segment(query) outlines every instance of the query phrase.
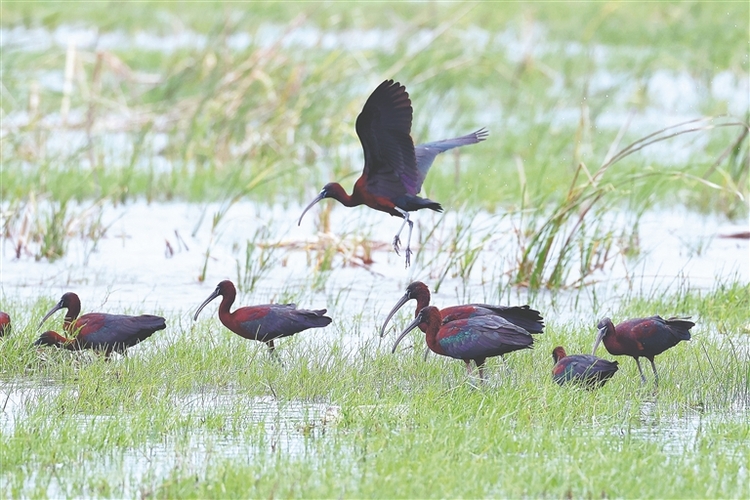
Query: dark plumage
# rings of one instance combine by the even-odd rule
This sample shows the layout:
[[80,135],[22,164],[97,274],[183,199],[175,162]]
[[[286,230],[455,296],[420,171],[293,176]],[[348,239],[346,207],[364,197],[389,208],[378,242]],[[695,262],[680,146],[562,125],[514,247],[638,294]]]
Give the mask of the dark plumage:
[[586,355],[582,354],[574,355],[567,355],[562,346],[558,346],[553,349],[552,355],[554,363],[552,374],[554,381],[561,385],[568,383],[576,383],[590,389],[592,389],[603,386],[618,370],[618,363],[602,359],[592,355]]
[[304,210],[298,222],[313,205],[326,198],[333,198],[348,207],[363,205],[402,218],[404,222],[393,240],[394,251],[399,252],[400,236],[405,224],[409,225],[409,234],[405,251],[406,266],[410,266],[410,240],[413,223],[409,218],[409,212],[427,208],[439,212],[443,209],[439,203],[417,196],[429,169],[438,154],[453,148],[482,141],[489,135],[485,129],[460,137],[420,145],[415,148],[410,134],[413,112],[409,96],[404,86],[392,80],[386,80],[377,87],[369,97],[356,120],[356,130],[361,142],[364,154],[364,164],[363,173],[355,183],[351,196],[346,193],[339,183],[328,183],[318,195]]
[[454,321],[443,324],[440,312],[436,307],[428,306],[420,311],[414,320],[399,335],[392,348],[393,353],[402,339],[414,328],[418,326],[424,331],[429,349],[438,354],[462,360],[466,363],[467,370],[471,373],[471,360],[479,367],[480,379],[484,380],[484,365],[486,358],[503,355],[517,350],[532,348],[533,338],[529,332],[498,316],[492,315],[482,315]]
[[658,385],[658,376],[654,362],[654,357],[682,341],[691,340],[690,330],[696,324],[686,318],[673,317],[666,320],[657,315],[647,318],[639,318],[627,320],[614,326],[610,318],[605,317],[598,324],[598,333],[592,351],[594,355],[598,346],[601,341],[609,353],[613,355],[625,355],[633,357],[637,364],[643,384],[646,380],[638,358],[645,357],[650,361],[655,377],[655,381]]
[[214,291],[199,307],[194,315],[196,321],[199,314],[206,305],[218,296],[223,296],[219,308],[219,319],[228,329],[246,339],[265,342],[269,348],[269,352],[273,353],[275,348],[273,340],[292,335],[307,329],[324,327],[331,323],[332,319],[324,315],[327,309],[315,310],[309,310],[297,309],[295,304],[269,304],[238,308],[233,313],[229,311],[236,298],[236,289],[231,281],[226,280],[219,283]]
[[156,331],[166,329],[165,318],[152,315],[131,316],[100,313],[87,313],[78,318],[81,307],[80,300],[75,293],[69,292],[63,295],[61,299],[45,316],[40,323],[39,327],[54,313],[61,309],[67,309],[62,329],[70,336],[64,336],[52,331],[44,332],[34,345],[45,345],[74,350],[90,349],[103,352],[108,356],[113,352],[124,353],[126,349],[135,345],[149,337]]
[[[457,320],[486,315],[494,315],[500,317],[532,334],[543,333],[544,326],[543,319],[539,312],[526,305],[522,306],[505,306],[482,304],[467,304],[447,307],[440,310],[443,325],[447,323]],[[413,299],[417,302],[415,316],[424,308],[429,306],[431,297],[429,289],[423,282],[415,281],[408,285],[406,291],[389,313],[381,328],[380,337],[384,336],[387,324],[399,309],[407,302]]]

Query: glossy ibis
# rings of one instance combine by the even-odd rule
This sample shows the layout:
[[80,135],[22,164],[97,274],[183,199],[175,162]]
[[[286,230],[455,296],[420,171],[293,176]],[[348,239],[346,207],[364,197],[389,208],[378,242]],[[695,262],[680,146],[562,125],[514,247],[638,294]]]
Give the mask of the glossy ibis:
[[[494,315],[499,316],[532,334],[542,333],[544,326],[543,319],[539,312],[526,305],[522,306],[499,306],[484,304],[466,304],[468,305],[451,306],[440,310],[443,324],[460,319],[466,319],[477,316],[488,315]],[[424,308],[430,305],[430,290],[425,284],[419,281],[415,281],[408,285],[406,291],[389,313],[381,329],[380,336],[383,337],[388,323],[398,310],[407,302],[413,299],[417,302],[415,316]]]
[[404,86],[392,80],[386,80],[377,87],[367,100],[356,121],[356,128],[364,153],[364,164],[363,173],[355,183],[350,197],[339,183],[326,184],[319,194],[304,210],[298,222],[298,226],[306,212],[318,202],[326,198],[333,198],[349,208],[364,204],[371,208],[405,219],[393,240],[393,249],[399,254],[400,235],[405,225],[409,226],[405,256],[406,267],[410,266],[410,241],[413,224],[409,217],[409,212],[427,208],[441,213],[442,207],[439,203],[417,196],[429,169],[438,154],[453,148],[476,143],[486,139],[488,133],[484,128],[464,136],[415,146],[410,135],[413,112],[409,96]]
[[610,318],[606,317],[597,324],[598,332],[593,348],[594,355],[600,342],[603,342],[606,349],[611,355],[626,355],[634,358],[638,367],[642,382],[646,382],[638,357],[645,357],[650,361],[657,385],[659,380],[654,361],[654,357],[684,340],[690,340],[691,336],[689,330],[696,324],[685,318],[672,317],[666,320],[657,315],[647,318],[639,318],[627,320],[615,326]]
[[78,317],[81,307],[79,298],[75,293],[69,292],[63,295],[61,299],[44,317],[40,323],[40,327],[52,314],[61,309],[67,309],[63,325],[63,329],[69,337],[64,336],[52,331],[44,332],[34,345],[45,345],[74,350],[91,349],[97,351],[104,352],[108,358],[113,351],[124,355],[127,348],[132,347],[150,336],[155,332],[166,328],[165,319],[159,316],[151,315],[130,316],[101,313],[88,313]]
[[274,339],[290,336],[307,329],[324,327],[331,323],[332,319],[324,315],[327,309],[315,310],[309,310],[297,309],[295,304],[269,304],[238,308],[233,313],[229,311],[236,298],[236,289],[232,282],[226,279],[218,284],[215,290],[197,309],[193,320],[197,320],[199,314],[204,307],[218,296],[223,296],[219,308],[219,319],[230,330],[243,338],[265,342],[271,354],[275,353]]
[[533,338],[530,333],[499,316],[491,315],[481,315],[444,323],[439,310],[433,306],[428,306],[420,311],[412,322],[399,335],[392,348],[393,353],[402,339],[414,328],[418,326],[425,334],[428,348],[437,354],[463,360],[470,376],[472,371],[470,362],[473,360],[479,370],[481,380],[484,380],[484,364],[487,357],[500,356],[517,350],[532,348]]
[[0,338],[7,334],[10,334],[11,328],[11,322],[10,317],[7,313],[0,311]]
[[562,386],[566,383],[576,383],[582,385],[587,388],[592,389],[603,386],[618,370],[618,362],[613,362],[591,355],[587,355],[581,354],[568,356],[562,346],[556,346],[552,353],[554,364],[552,371],[552,375],[555,382]]

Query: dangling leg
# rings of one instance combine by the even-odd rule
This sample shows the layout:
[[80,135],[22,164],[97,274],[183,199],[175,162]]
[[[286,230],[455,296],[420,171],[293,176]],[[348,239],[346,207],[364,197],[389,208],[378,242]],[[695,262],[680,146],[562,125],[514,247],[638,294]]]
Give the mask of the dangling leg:
[[658,386],[659,380],[658,373],[657,373],[653,357],[649,358],[648,358],[650,362],[654,373],[655,379],[655,385]]
[[392,243],[394,250],[398,255],[400,255],[399,251],[401,242],[400,239],[400,235],[407,222],[408,218],[408,213],[404,212],[397,208],[395,209],[404,214],[404,219],[401,226],[399,230],[395,236]]
[[641,378],[642,382],[642,384],[645,384],[646,383],[646,379],[643,373],[641,366],[639,362],[639,359],[640,358],[636,357],[634,358],[637,364]]
[[400,235],[405,225],[408,224],[409,230],[407,240],[407,245],[405,251],[405,267],[410,267],[410,259],[412,252],[410,249],[410,242],[412,234],[413,227],[413,223],[409,217],[409,213],[397,207],[394,208],[403,215],[404,221],[396,236],[394,237],[393,244],[394,249],[398,255],[398,253],[400,242]]
[[425,361],[425,363],[428,356],[430,351],[429,347],[426,347],[424,352],[423,361]]
[[473,371],[470,360],[464,360],[466,365],[467,373],[467,375],[470,379],[473,375]]

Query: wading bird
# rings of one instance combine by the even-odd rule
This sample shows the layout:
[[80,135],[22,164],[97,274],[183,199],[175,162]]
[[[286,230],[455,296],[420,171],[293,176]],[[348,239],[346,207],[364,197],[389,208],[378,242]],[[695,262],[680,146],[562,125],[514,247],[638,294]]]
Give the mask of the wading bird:
[[597,325],[598,331],[592,353],[594,355],[600,342],[603,342],[606,349],[611,355],[625,355],[633,357],[637,364],[642,382],[646,382],[638,357],[645,357],[650,361],[657,385],[659,380],[654,361],[654,357],[684,340],[690,340],[691,336],[689,330],[696,324],[685,318],[672,317],[666,320],[657,315],[652,317],[631,319],[614,326],[610,318],[605,317]]
[[124,355],[127,348],[131,347],[151,336],[155,331],[166,329],[165,318],[153,315],[146,315],[134,316],[99,313],[87,313],[78,318],[81,307],[79,298],[75,293],[69,292],[63,295],[61,299],[44,317],[40,323],[40,327],[52,314],[61,309],[67,309],[62,329],[71,337],[64,336],[52,331],[43,332],[34,345],[45,345],[74,350],[90,349],[103,352],[108,358],[113,351]]
[[11,328],[11,322],[10,317],[7,313],[0,311],[0,338],[7,334],[10,334]]
[[[488,315],[494,315],[499,316],[532,334],[543,333],[544,324],[543,319],[539,312],[526,305],[522,306],[498,306],[483,304],[466,304],[468,305],[451,306],[440,310],[443,324],[460,319],[466,319],[477,316]],[[406,291],[389,313],[380,331],[381,338],[383,337],[388,323],[398,310],[407,302],[413,299],[417,302],[415,316],[424,308],[429,306],[431,297],[429,289],[423,282],[415,281],[408,285]]]
[[476,143],[486,139],[488,133],[485,129],[460,137],[423,144],[415,147],[410,135],[413,112],[408,94],[404,86],[392,80],[386,80],[377,87],[367,100],[356,121],[356,131],[360,139],[364,153],[364,171],[355,184],[350,197],[339,183],[326,184],[319,194],[304,210],[298,221],[298,226],[306,212],[318,202],[326,198],[333,198],[349,208],[364,204],[371,208],[405,219],[393,240],[393,247],[398,255],[401,242],[400,235],[405,225],[409,226],[405,256],[406,267],[410,266],[410,242],[413,224],[409,217],[409,212],[427,208],[439,212],[443,209],[439,203],[417,196],[429,169],[438,154],[453,148]]
[[472,375],[471,360],[479,368],[480,380],[484,381],[484,365],[486,358],[503,355],[517,350],[532,348],[533,337],[525,330],[498,316],[486,315],[457,320],[444,324],[439,310],[433,306],[428,306],[420,311],[414,320],[399,335],[392,348],[392,354],[400,342],[411,330],[418,326],[425,334],[428,348],[437,354],[463,360],[466,364],[468,374]]
[[601,387],[618,371],[618,362],[605,360],[592,355],[587,355],[581,354],[568,356],[562,346],[556,346],[552,352],[554,364],[552,371],[553,380],[562,386],[566,383],[576,383],[590,389]]
[[229,330],[246,339],[266,342],[270,353],[274,353],[274,339],[290,336],[307,329],[324,327],[331,323],[332,319],[324,315],[327,309],[315,310],[308,310],[296,309],[296,304],[270,304],[238,308],[233,312],[229,311],[236,298],[236,289],[232,282],[227,279],[218,284],[214,291],[199,307],[195,313],[193,320],[197,320],[199,314],[204,307],[218,296],[223,296],[219,308],[219,319]]

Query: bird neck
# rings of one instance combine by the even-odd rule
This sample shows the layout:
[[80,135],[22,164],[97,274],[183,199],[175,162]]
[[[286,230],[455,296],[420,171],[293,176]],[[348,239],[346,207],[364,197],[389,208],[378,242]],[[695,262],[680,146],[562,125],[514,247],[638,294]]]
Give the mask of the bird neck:
[[441,317],[439,312],[436,308],[432,308],[431,312],[419,326],[419,327],[426,335],[425,339],[428,346],[432,351],[438,354],[445,354],[439,343],[437,338],[441,325]]
[[430,300],[429,294],[425,296],[425,295],[420,293],[416,298],[417,303],[415,312],[415,316],[424,308],[428,306],[429,306]]
[[236,296],[236,290],[228,290],[223,293],[221,302],[219,306],[219,318],[225,325],[227,321],[231,321],[232,317],[230,310],[235,300]]
[[79,299],[77,295],[70,293],[66,298],[65,304],[66,308],[66,313],[64,319],[64,329],[68,330],[73,327],[74,323],[80,312],[81,308],[81,304]]
[[360,193],[360,189],[365,185],[360,186],[361,177],[355,184],[353,192],[351,196],[347,194],[342,186],[337,183],[330,185],[327,196],[326,197],[334,199],[346,207],[353,207],[358,206],[364,203],[361,198]]

